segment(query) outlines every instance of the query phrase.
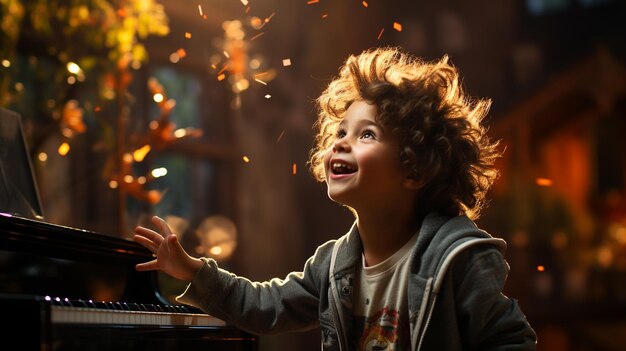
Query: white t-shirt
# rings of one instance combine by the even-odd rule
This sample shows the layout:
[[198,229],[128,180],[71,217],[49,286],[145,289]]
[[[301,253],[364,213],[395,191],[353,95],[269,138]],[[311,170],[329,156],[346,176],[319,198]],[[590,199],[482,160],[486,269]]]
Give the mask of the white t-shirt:
[[358,350],[407,350],[410,346],[410,339],[407,294],[407,287],[410,265],[409,258],[417,239],[416,233],[404,246],[386,260],[373,266],[366,267],[364,256],[362,260],[362,267],[357,274],[355,285],[356,289],[355,299],[353,301],[353,338]]

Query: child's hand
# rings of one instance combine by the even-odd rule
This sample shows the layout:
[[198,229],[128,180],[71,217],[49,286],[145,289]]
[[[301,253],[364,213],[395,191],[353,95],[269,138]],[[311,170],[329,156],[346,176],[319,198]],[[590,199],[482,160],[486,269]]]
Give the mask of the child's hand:
[[199,259],[189,256],[180,244],[175,234],[172,233],[171,229],[163,219],[155,215],[152,219],[153,223],[159,228],[160,233],[154,231],[150,229],[140,226],[135,229],[135,234],[132,239],[149,250],[157,256],[154,260],[136,265],[137,271],[144,271],[159,270],[173,277],[187,282],[191,281],[196,273],[204,263]]

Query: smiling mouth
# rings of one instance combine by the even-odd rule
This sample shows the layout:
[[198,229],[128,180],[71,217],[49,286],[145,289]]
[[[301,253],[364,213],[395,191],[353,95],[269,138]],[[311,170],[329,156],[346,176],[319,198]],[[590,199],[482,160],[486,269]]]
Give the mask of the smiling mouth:
[[338,162],[332,162],[331,165],[331,172],[336,175],[351,174],[356,172],[356,168],[353,167],[347,164]]

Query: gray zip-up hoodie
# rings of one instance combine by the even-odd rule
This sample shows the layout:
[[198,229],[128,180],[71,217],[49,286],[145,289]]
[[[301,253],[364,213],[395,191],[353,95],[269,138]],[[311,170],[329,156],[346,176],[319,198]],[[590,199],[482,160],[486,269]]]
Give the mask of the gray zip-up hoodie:
[[[411,260],[411,271],[408,286],[408,303],[411,334],[411,350],[536,350],[536,335],[516,302],[502,294],[509,268],[503,256],[506,245],[503,240],[494,238],[479,228],[466,216],[444,217],[433,213],[426,216],[421,226]],[[323,350],[353,350],[352,333],[352,302],[354,277],[361,262],[362,246],[355,224],[342,238],[324,243],[305,264],[303,271],[290,273],[285,279],[274,279],[264,282],[254,282],[221,269],[213,259],[207,259],[178,301],[198,308],[244,330],[260,335],[321,328]]]

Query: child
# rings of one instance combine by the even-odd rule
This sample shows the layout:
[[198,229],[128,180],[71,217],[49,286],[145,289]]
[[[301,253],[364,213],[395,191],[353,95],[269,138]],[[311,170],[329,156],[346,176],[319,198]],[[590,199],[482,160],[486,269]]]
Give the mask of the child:
[[516,302],[501,294],[509,269],[503,255],[506,243],[477,228],[472,220],[478,217],[486,193],[497,175],[492,163],[500,154],[497,143],[490,142],[480,124],[490,106],[490,100],[470,100],[460,87],[458,73],[445,56],[437,62],[425,62],[397,48],[376,48],[348,58],[340,72],[318,99],[319,112],[316,142],[310,158],[311,170],[317,180],[326,182],[330,199],[350,208],[356,220],[345,236],[321,245],[305,264],[303,271],[290,273],[285,279],[253,282],[218,268],[215,260],[188,256],[162,218],[152,218],[160,233],[139,226],[133,239],[157,255],[155,260],[137,265],[138,271],[159,270],[190,284],[177,301],[194,306],[256,335],[322,328],[322,350],[535,350],[537,337]]

